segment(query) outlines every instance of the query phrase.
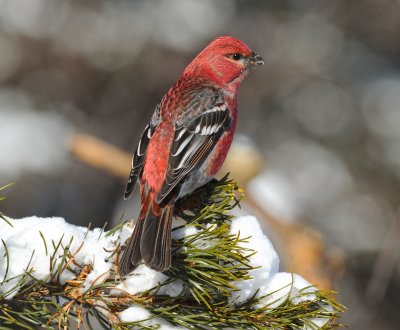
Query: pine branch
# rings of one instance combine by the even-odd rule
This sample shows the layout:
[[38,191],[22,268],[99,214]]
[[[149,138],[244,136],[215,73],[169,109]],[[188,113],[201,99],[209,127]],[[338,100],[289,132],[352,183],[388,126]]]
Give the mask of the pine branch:
[[[155,329],[164,324],[170,324],[190,329],[332,329],[339,327],[332,322],[344,308],[333,297],[332,292],[317,291],[315,287],[297,288],[295,277],[284,286],[272,292],[263,293],[261,289],[245,299],[234,299],[235,293],[241,291],[236,284],[253,281],[252,275],[259,265],[252,263],[253,258],[258,252],[248,246],[252,239],[232,231],[231,224],[234,219],[228,212],[237,206],[244,193],[227,177],[200,188],[177,203],[175,215],[185,220],[187,224],[173,229],[173,261],[171,269],[162,275],[143,268],[147,275],[161,278],[154,286],[137,290],[133,293],[129,286],[130,281],[141,275],[136,271],[126,281],[117,275],[115,261],[121,249],[122,236],[126,236],[127,227],[124,222],[108,232],[101,230],[86,232],[80,241],[77,237],[66,238],[62,235],[56,242],[40,232],[41,247],[49,261],[49,276],[45,279],[36,278],[36,269],[31,265],[39,252],[33,251],[23,272],[17,276],[10,276],[13,259],[5,241],[0,246],[0,329],[33,329],[38,326],[48,329],[90,328],[96,322],[106,329]],[[96,273],[96,264],[88,262],[81,256],[86,247],[87,241],[94,237],[110,243],[111,248],[106,250],[109,266],[105,273]],[[6,219],[4,226],[12,226],[16,222]],[[327,320],[322,327],[317,324],[322,320]]]
[[[1,211],[0,212],[0,220],[2,220],[9,224],[12,227],[11,223],[10,223]],[[10,183],[4,186],[0,187],[0,191],[1,191],[13,185],[15,183]],[[5,196],[0,196],[0,201],[4,200],[5,198]]]

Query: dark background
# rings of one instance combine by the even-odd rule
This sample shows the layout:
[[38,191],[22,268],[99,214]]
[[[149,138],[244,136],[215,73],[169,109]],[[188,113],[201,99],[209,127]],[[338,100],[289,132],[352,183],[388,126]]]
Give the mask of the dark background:
[[120,216],[121,208],[133,208],[128,202],[121,205],[124,182],[108,173],[89,166],[71,156],[68,149],[69,137],[76,132],[90,134],[127,151],[132,151],[142,130],[158,101],[195,55],[216,36],[228,34],[242,39],[255,51],[263,55],[266,65],[250,75],[240,89],[238,133],[249,137],[265,161],[263,174],[248,188],[253,190],[263,184],[271,211],[279,216],[297,220],[319,229],[326,237],[328,245],[339,247],[346,257],[346,269],[335,289],[340,292],[338,299],[349,308],[342,321],[353,329],[397,329],[400,322],[399,206],[400,184],[400,0],[334,1],[204,1],[102,1],[0,0],[0,186],[13,182],[17,184],[6,191],[7,199],[1,203],[1,211],[14,218],[33,215],[65,217],[69,222],[86,226],[90,222],[100,227],[106,221]]

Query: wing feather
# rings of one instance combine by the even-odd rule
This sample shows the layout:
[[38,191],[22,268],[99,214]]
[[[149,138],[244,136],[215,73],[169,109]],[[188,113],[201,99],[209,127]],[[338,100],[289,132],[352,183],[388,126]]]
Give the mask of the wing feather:
[[161,121],[160,114],[160,104],[158,104],[151,119],[149,124],[145,128],[142,134],[134,154],[132,160],[131,170],[129,176],[124,195],[124,198],[127,199],[131,196],[134,189],[136,183],[138,179],[140,180],[143,168],[147,150],[148,145],[158,125]]
[[[230,113],[225,103],[219,98],[215,97],[213,102],[206,104],[197,101],[197,107],[191,107],[190,111],[199,114],[192,119],[188,119],[190,112],[185,113],[186,117],[179,120],[175,128],[175,134],[171,148],[167,172],[165,180],[157,196],[157,204],[166,204],[172,197],[171,192],[182,183],[190,171],[202,164],[213,149],[221,135],[225,132],[230,123]],[[204,107],[200,110],[198,107]]]

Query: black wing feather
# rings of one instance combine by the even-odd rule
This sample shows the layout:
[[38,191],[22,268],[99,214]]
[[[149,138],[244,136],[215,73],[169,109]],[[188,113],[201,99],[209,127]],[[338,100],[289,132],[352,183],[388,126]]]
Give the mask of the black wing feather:
[[140,180],[143,168],[146,155],[147,148],[151,138],[156,128],[161,121],[160,114],[160,104],[158,104],[151,119],[149,124],[145,128],[142,134],[132,160],[132,164],[130,173],[124,195],[124,198],[127,199],[131,196],[134,189],[136,183],[138,179]]
[[[205,104],[196,100],[196,107],[191,107],[190,111],[186,112],[179,121],[178,119],[175,129],[175,136],[171,147],[168,168],[165,180],[157,196],[156,203],[164,205],[172,198],[171,193],[184,179],[188,173],[198,166],[202,164],[213,149],[221,135],[225,132],[231,121],[229,111],[225,103],[220,99],[224,97],[220,95],[218,97],[208,98],[209,102]],[[194,114],[189,112],[199,113],[198,115],[190,120],[189,117]]]

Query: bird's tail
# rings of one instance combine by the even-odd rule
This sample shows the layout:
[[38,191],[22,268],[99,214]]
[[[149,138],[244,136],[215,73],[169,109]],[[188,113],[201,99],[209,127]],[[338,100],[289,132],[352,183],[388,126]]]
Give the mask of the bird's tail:
[[140,242],[142,234],[143,223],[143,219],[139,218],[134,228],[134,230],[129,240],[128,245],[121,258],[119,263],[118,270],[120,276],[124,276],[128,274],[134,270],[141,263],[142,259],[140,248]]
[[171,264],[171,230],[172,218],[174,206],[172,204],[166,205],[163,209],[153,202],[150,206],[144,221],[143,224],[142,236],[140,242],[140,250],[145,263],[148,267],[161,272],[170,268]]
[[141,212],[146,211],[148,212],[140,215],[133,232],[127,247],[123,254],[119,264],[118,271],[121,276],[125,276],[134,270],[140,263],[143,260],[148,267],[161,272],[170,268],[171,262],[171,228],[173,209],[173,205],[167,205],[163,209],[153,202]]

